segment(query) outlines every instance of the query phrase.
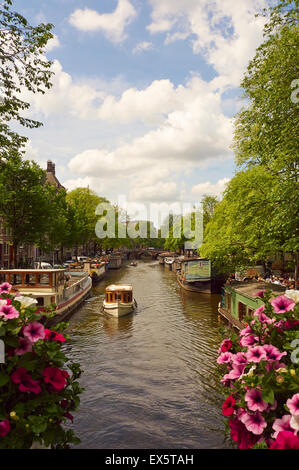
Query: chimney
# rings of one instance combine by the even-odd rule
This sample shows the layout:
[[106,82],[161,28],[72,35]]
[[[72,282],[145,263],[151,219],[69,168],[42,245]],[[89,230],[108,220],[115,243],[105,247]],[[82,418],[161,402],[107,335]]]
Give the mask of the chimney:
[[48,160],[47,163],[47,171],[48,173],[52,173],[55,177],[55,163],[54,163],[50,160]]

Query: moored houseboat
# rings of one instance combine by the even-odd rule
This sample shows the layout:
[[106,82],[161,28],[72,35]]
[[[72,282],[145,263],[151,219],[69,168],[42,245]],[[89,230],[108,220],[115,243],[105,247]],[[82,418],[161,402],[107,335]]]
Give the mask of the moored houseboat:
[[164,265],[165,263],[165,258],[170,258],[175,256],[175,253],[173,252],[164,252],[160,253],[157,257],[157,258],[159,262],[159,264]]
[[165,257],[164,260],[164,265],[170,269],[171,270],[172,270],[173,264],[175,260],[175,258],[173,257]]
[[88,273],[90,277],[91,276],[93,284],[95,284],[104,278],[106,273],[107,267],[107,263],[103,261],[85,261],[84,264],[83,271]]
[[66,269],[15,269],[11,270],[0,270],[0,283],[7,282],[12,285],[12,293],[19,293],[23,295],[28,295],[36,299],[38,309],[42,311],[49,307],[55,305],[56,316],[53,320],[54,322],[64,320],[69,317],[90,293],[92,285],[92,281],[88,273],[80,272],[66,272]]
[[133,289],[132,285],[113,285],[106,286],[105,297],[103,304],[103,311],[106,313],[115,317],[120,317],[128,314],[134,311],[137,306],[137,302],[133,297]]
[[245,324],[243,320],[245,316],[252,316],[255,310],[264,304],[261,297],[254,295],[261,290],[265,291],[271,289],[274,295],[282,295],[285,291],[284,287],[260,281],[261,282],[241,281],[231,281],[222,288],[221,301],[218,308],[219,313],[224,319],[228,321],[229,325],[239,329],[244,328]]
[[108,269],[118,269],[121,267],[122,263],[122,254],[115,253],[108,255],[108,261],[109,259],[108,265]]
[[220,291],[225,279],[223,275],[217,273],[215,269],[213,268],[210,260],[204,258],[194,257],[186,257],[181,260],[181,269],[177,273],[177,279],[180,286],[189,291],[201,293],[215,293]]

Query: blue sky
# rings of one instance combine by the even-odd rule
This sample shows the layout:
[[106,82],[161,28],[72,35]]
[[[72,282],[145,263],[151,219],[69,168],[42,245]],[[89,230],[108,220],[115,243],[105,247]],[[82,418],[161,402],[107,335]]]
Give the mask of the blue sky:
[[233,132],[232,117],[241,106],[239,83],[248,64],[261,40],[264,20],[254,16],[266,4],[266,0],[238,0],[238,9],[234,0],[25,0],[14,0],[14,9],[22,14],[34,25],[43,22],[53,23],[55,37],[49,44],[45,53],[53,63],[54,78],[52,90],[46,96],[24,94],[31,104],[30,116],[41,120],[45,125],[39,129],[22,131],[30,138],[26,157],[37,160],[44,168],[48,158],[55,162],[59,179],[69,189],[86,185],[116,203],[119,195],[125,195],[131,202],[199,202],[204,193],[220,195],[235,170],[231,145]]

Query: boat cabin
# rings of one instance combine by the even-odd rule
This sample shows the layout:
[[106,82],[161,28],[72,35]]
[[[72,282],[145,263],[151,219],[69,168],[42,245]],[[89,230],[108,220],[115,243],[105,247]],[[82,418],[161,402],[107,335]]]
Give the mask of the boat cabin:
[[122,303],[132,303],[133,301],[133,289],[131,285],[111,285],[106,288],[105,295],[105,301],[107,304],[111,304],[119,302]]
[[275,296],[284,294],[285,288],[280,286],[263,282],[246,282],[232,281],[223,287],[221,300],[218,311],[230,324],[238,329],[244,328],[245,324],[243,320],[245,316],[252,316],[256,309],[265,304],[264,303],[261,298],[254,295],[259,291],[264,290],[271,290]]

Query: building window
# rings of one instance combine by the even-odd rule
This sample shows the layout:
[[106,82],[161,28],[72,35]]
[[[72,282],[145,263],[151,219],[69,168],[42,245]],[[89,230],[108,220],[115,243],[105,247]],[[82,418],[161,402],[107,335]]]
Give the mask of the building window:
[[239,321],[242,321],[244,317],[246,314],[246,305],[241,302],[238,302],[238,315]]

